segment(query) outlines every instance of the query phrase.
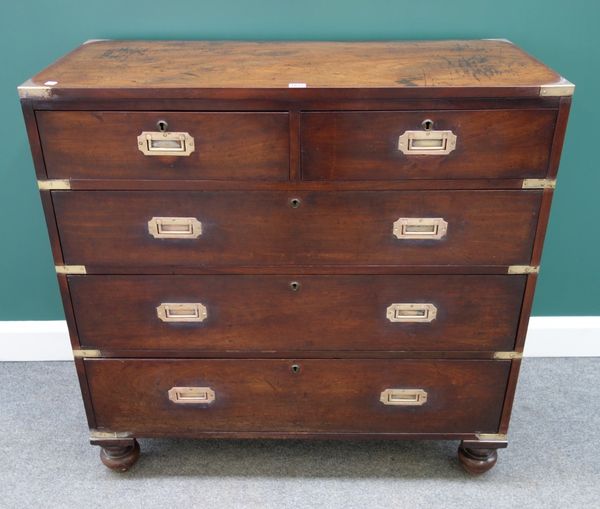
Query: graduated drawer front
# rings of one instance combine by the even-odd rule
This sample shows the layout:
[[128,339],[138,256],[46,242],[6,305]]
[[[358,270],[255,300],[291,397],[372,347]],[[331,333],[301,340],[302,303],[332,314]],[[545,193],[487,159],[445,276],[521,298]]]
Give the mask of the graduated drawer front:
[[[509,178],[542,177],[546,175],[556,118],[556,110],[534,110],[440,111],[400,112],[306,112],[301,115],[302,159],[302,175],[305,180],[438,179],[495,178]],[[429,154],[403,153],[399,148],[399,138],[408,131],[423,132],[422,121],[433,120],[431,138],[436,139],[436,131],[451,131],[456,138],[456,147],[447,154],[436,153],[435,142]]]
[[[157,433],[169,434],[220,431],[338,432],[441,433],[497,432],[510,365],[509,361],[355,360],[145,360],[101,359],[84,361],[97,428],[127,431],[139,435]],[[382,393],[390,388],[417,391],[404,395],[396,392],[391,398],[413,403],[419,399],[422,404],[385,404],[381,402]],[[196,388],[197,393],[185,393],[184,387]],[[184,400],[188,395],[197,401]]]
[[112,349],[152,349],[172,351],[313,351],[356,350],[480,351],[512,350],[514,342],[526,276],[379,275],[371,276],[210,276],[96,276],[68,276],[80,341],[85,348]]
[[[60,191],[52,193],[65,263],[95,266],[150,267],[246,266],[337,265],[345,264],[358,265],[494,265],[529,264],[541,197],[541,191],[454,191],[262,192],[222,191],[213,192],[79,191]],[[397,238],[393,225],[401,218],[442,218],[447,224],[447,232],[439,239]],[[149,232],[149,220],[165,216],[190,218],[202,224],[196,229],[197,237],[184,234],[184,238],[157,238]],[[292,199],[300,199],[297,209],[289,204]]]
[[[141,112],[99,111],[38,111],[36,115],[48,178],[96,179],[199,179],[222,180],[287,180],[289,176],[289,122],[287,113],[235,112]],[[147,140],[137,141],[142,132],[159,133],[155,136],[159,142],[162,138],[156,124],[161,120],[167,122],[167,131],[187,133],[193,140],[193,152],[187,155],[146,155],[139,149]]]

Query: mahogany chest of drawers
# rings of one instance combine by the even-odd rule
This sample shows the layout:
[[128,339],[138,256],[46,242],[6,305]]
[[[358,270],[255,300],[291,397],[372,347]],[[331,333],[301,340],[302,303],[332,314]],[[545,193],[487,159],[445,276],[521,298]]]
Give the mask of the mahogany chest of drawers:
[[573,85],[505,40],[475,41],[338,43],[278,43],[90,41],[35,76],[19,89],[93,445],[101,445],[101,459],[110,469],[127,470],[139,457],[138,437],[334,438],[444,439],[461,441],[458,458],[468,471],[479,474],[495,465],[497,449],[506,446],[509,420],[571,99]]

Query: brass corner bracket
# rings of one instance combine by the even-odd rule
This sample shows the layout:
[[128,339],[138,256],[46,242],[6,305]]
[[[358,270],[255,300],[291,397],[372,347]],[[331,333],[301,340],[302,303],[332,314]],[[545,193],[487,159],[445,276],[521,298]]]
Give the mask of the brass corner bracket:
[[556,180],[550,179],[524,179],[522,183],[522,189],[556,189]]
[[539,266],[517,265],[512,265],[508,267],[507,274],[539,274]]
[[507,439],[507,434],[482,433],[478,433],[477,438],[482,441],[506,441]]
[[112,39],[88,39],[82,43],[82,45],[91,44],[98,42],[112,41]]
[[520,359],[524,356],[521,352],[511,351],[506,351],[502,352],[495,352],[493,356],[494,359],[501,360],[507,360]]
[[55,268],[57,274],[85,274],[87,273],[85,265],[56,265]]
[[562,76],[559,81],[555,83],[548,84],[540,86],[539,95],[542,97],[555,97],[570,96],[574,95],[575,85],[564,78]]
[[73,354],[74,358],[97,358],[102,356],[100,355],[102,355],[100,350],[91,350],[79,349],[75,349],[74,351],[73,349]]
[[28,82],[18,87],[18,93],[20,99],[47,99],[51,98],[52,92],[52,87],[44,85],[34,85],[30,82]]
[[133,433],[129,432],[122,432],[102,431],[91,429],[90,432],[90,440],[117,440],[127,438],[131,438]]
[[38,188],[41,190],[71,190],[71,185],[70,180],[66,179],[53,179],[49,180],[38,180]]

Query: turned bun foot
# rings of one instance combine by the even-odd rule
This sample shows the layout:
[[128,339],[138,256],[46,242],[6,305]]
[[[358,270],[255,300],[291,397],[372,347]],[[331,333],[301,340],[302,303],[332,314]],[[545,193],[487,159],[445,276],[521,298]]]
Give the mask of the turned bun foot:
[[127,445],[106,445],[101,448],[100,453],[100,457],[103,464],[107,467],[115,471],[122,472],[129,470],[137,461],[140,455],[140,447],[138,442],[134,438],[133,444]]
[[497,453],[496,449],[477,449],[464,447],[461,443],[458,449],[458,458],[461,465],[469,474],[476,475],[482,474],[491,469],[497,463]]

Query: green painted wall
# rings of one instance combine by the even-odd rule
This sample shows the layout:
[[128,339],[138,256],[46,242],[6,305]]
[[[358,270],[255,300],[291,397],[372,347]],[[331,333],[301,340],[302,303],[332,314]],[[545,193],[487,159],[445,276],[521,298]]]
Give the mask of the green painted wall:
[[0,22],[0,41],[2,45],[2,62],[0,76],[0,214],[1,235],[0,246],[0,320],[62,319],[63,315],[29,151],[15,86],[85,40],[93,38],[202,39],[307,39],[350,40],[391,39],[508,38],[576,83],[577,87],[550,225],[534,309],[535,315],[600,315],[600,272],[597,261],[600,250],[598,199],[600,176],[596,151],[600,143],[600,43],[598,37],[600,22],[600,4],[584,0],[572,0],[567,4],[554,0],[508,0],[489,2],[478,0],[431,0],[416,3],[399,0],[332,0],[328,1],[242,0],[146,0],[142,3],[113,0],[90,2],[83,0],[4,2]]

